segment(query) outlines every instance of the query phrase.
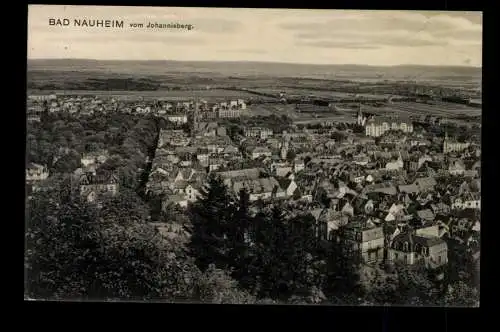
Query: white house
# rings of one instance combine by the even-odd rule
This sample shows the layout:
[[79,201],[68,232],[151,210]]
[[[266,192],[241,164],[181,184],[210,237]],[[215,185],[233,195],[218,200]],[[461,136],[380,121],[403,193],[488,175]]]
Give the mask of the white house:
[[388,162],[385,167],[386,170],[390,171],[394,170],[398,170],[403,169],[404,165],[403,161],[400,154],[397,160],[392,162]]
[[177,115],[168,115],[167,118],[168,121],[178,124],[184,124],[188,122],[187,115],[183,114],[179,114]]
[[273,156],[272,155],[272,153],[268,148],[264,147],[257,147],[253,149],[251,154],[252,158],[252,159],[256,159],[262,156],[269,157]]
[[32,163],[30,164],[29,164],[26,170],[26,180],[31,181],[39,181],[47,179],[49,177],[49,173],[47,167],[39,164]]
[[200,194],[199,190],[193,185],[192,184],[188,184],[185,190],[186,195],[186,199],[191,202],[193,202],[197,200]]

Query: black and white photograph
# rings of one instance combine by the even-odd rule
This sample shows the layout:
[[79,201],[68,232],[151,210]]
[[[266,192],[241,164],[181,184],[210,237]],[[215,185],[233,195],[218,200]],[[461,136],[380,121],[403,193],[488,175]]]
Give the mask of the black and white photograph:
[[32,301],[103,301],[270,305],[479,307],[480,277],[482,65],[482,12],[446,11],[345,10],[29,5],[27,50],[24,299]]

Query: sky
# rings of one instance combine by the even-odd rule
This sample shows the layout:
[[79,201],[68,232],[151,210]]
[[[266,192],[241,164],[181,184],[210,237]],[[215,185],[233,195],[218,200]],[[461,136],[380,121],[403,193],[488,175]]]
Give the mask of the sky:
[[[449,12],[330,10],[214,8],[134,7],[30,5],[28,11],[28,59],[39,59],[153,60],[216,61],[253,61],[322,64],[353,64],[378,66],[413,65],[482,66],[482,12]],[[74,19],[124,20],[124,28],[97,28],[73,26]],[[143,23],[147,26],[148,22],[191,24],[194,29],[171,29],[131,28],[129,23]],[[69,18],[70,26],[52,26],[48,23],[50,18],[57,19]]]

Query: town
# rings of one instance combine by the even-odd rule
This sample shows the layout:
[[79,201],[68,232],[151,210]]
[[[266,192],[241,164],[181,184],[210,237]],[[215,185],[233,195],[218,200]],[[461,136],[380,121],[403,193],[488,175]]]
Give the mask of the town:
[[[348,257],[356,266],[345,279],[358,279],[362,290],[352,303],[399,304],[409,299],[397,300],[381,291],[380,286],[401,275],[400,269],[419,270],[443,300],[454,294],[451,301],[468,301],[477,291],[480,252],[481,168],[480,119],[471,117],[466,121],[452,116],[453,103],[439,97],[415,98],[411,101],[392,98],[377,100],[384,107],[400,108],[401,112],[378,112],[373,103],[354,96],[348,101],[329,101],[323,106],[311,99],[294,100],[286,90],[275,94],[276,103],[271,114],[258,114],[257,109],[265,107],[266,101],[255,99],[230,98],[214,100],[194,96],[174,101],[158,97],[144,98],[139,94],[123,96],[117,95],[70,94],[29,94],[27,102],[28,138],[26,179],[28,201],[34,202],[46,192],[69,188],[65,200],[95,207],[97,216],[109,215],[109,204],[123,195],[123,215],[115,211],[111,214],[120,220],[136,213],[132,201],[138,200],[143,210],[137,217],[167,238],[206,244],[202,233],[202,208],[214,210],[204,219],[206,224],[220,222],[220,235],[224,240],[230,236],[224,229],[231,220],[248,220],[241,245],[250,250],[259,246],[259,230],[266,218],[287,220],[286,225],[310,222],[310,232],[295,239],[296,244],[310,236],[313,241],[314,260],[326,262],[332,257]],[[217,263],[220,255],[205,246],[195,258],[204,264],[209,260],[218,267],[240,267],[235,275],[240,287],[260,298],[283,301],[282,294],[292,294],[295,286],[283,286],[278,276],[263,292],[265,281],[255,286],[261,275],[251,278],[250,263]],[[328,294],[331,285],[346,283],[334,281],[318,268],[317,276],[327,280],[302,283],[313,285],[315,296],[308,295],[306,303],[333,302]],[[293,120],[292,115],[311,111],[317,114],[307,121]],[[436,114],[412,111],[421,106],[445,111]],[[343,112],[341,121],[316,115]],[[226,198],[218,211],[216,196]],[[344,272],[336,270],[335,280]],[[293,268],[282,264],[281,270]],[[274,276],[275,272],[258,272]],[[287,108],[281,114],[278,107]],[[235,253],[225,255],[233,259]]]

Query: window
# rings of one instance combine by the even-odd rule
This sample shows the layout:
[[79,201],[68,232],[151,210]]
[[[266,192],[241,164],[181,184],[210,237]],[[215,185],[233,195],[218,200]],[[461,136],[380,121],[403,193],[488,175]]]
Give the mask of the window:
[[437,259],[438,264],[441,264],[442,259],[441,256],[438,256]]
[[408,242],[404,242],[403,245],[403,251],[407,252],[408,250]]
[[397,261],[398,257],[398,253],[394,253],[394,257]]

